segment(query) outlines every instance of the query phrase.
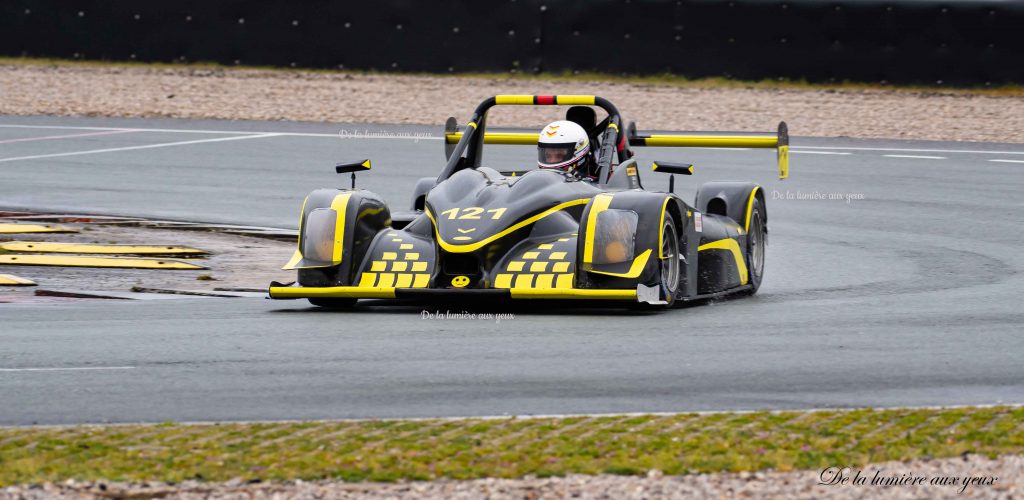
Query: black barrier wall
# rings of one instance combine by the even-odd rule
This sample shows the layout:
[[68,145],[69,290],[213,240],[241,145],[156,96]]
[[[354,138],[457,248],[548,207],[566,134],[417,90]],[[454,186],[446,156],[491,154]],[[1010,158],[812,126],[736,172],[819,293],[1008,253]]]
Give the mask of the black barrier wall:
[[0,55],[154,62],[213,62],[228,64],[434,72],[538,72],[587,71],[634,74],[673,74],[691,77],[723,76],[744,79],[784,78],[817,81],[854,81],[972,85],[1024,83],[1024,2],[981,0],[820,1],[706,0],[550,0],[450,1],[378,0],[373,2],[253,0],[1,0],[0,5]]

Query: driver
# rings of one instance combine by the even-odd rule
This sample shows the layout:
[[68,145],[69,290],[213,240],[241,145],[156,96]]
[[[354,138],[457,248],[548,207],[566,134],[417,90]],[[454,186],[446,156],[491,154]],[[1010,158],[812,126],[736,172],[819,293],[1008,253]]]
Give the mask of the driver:
[[596,180],[596,163],[591,152],[589,139],[584,129],[576,123],[569,121],[562,120],[549,123],[540,133],[538,143],[538,164],[540,169],[557,169],[580,178],[591,180]]

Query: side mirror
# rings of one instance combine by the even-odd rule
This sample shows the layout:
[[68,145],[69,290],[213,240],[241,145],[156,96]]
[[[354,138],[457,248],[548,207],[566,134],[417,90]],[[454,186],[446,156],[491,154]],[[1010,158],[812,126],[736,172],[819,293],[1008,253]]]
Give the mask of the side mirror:
[[335,166],[336,173],[351,173],[351,188],[355,189],[356,172],[367,171],[371,169],[371,162],[369,158],[360,162],[341,164]]
[[[693,175],[693,164],[688,164],[654,161],[651,166],[651,171],[672,174],[689,175]],[[669,192],[674,193],[674,175],[670,175],[669,182]]]
[[371,169],[371,161],[367,159],[361,162],[341,164],[336,165],[335,169],[337,173],[360,172]]
[[693,165],[689,164],[666,162],[656,161],[652,163],[651,170],[655,172],[659,172],[671,174],[689,175],[693,175]]

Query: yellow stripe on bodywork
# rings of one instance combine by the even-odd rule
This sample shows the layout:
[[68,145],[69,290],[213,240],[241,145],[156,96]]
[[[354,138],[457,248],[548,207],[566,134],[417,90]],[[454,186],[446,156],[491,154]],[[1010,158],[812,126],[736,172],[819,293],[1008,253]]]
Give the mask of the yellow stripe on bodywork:
[[78,232],[77,229],[61,226],[29,224],[0,224],[0,234],[40,233],[67,233]]
[[644,252],[635,258],[629,270],[624,273],[619,273],[600,271],[588,268],[586,272],[625,278],[634,278],[639,277],[645,267],[653,250],[649,249]]
[[302,259],[302,255],[299,250],[295,250],[292,256],[286,264],[282,268],[282,270],[295,270]]
[[209,253],[205,251],[186,247],[164,246],[109,245],[99,244],[88,244],[49,242],[35,242],[13,241],[15,242],[0,243],[0,250],[17,252],[52,253],[103,254],[117,255],[123,254],[146,255],[144,254],[165,255],[173,254],[182,255],[204,255]]
[[591,95],[555,95],[555,101],[557,105],[595,105],[595,96]]
[[548,289],[553,288],[553,284],[556,276],[555,274],[547,273],[542,274],[538,274],[535,281],[534,286],[541,289]]
[[495,278],[494,284],[494,288],[499,288],[506,289],[512,287],[512,281],[515,275],[506,273],[498,274]]
[[365,271],[361,273],[358,287],[369,288],[380,288],[384,287],[393,288],[426,288],[431,274],[423,273],[397,272],[375,272]]
[[554,288],[559,289],[573,289],[575,276],[572,272],[567,274],[558,274],[556,278],[556,283]]
[[308,201],[308,196],[304,198],[304,199],[300,213],[299,225],[298,226],[297,251],[301,252],[301,239],[304,219],[305,211]]
[[302,231],[306,205],[307,205],[309,196],[304,198],[300,214],[297,237],[297,248],[290,259],[282,268],[282,270],[292,270],[296,269],[302,259],[301,249],[302,247]]
[[751,216],[753,203],[757,192],[760,186],[756,186],[751,192],[749,196],[746,211],[744,230],[744,232],[749,232],[750,222],[750,218]]
[[644,138],[644,145],[651,147],[721,147],[752,148],[774,148],[778,146],[778,137],[774,135],[750,136],[726,136],[704,135],[651,135]]
[[413,275],[408,273],[397,273],[396,278],[394,286],[397,288],[408,288],[412,286],[413,280]]
[[534,95],[498,95],[494,97],[497,105],[530,105],[534,103]]
[[37,284],[31,280],[12,275],[6,274],[0,274],[0,285],[11,286],[33,286]]
[[659,226],[658,230],[659,232],[658,241],[659,259],[664,260],[663,249],[664,225],[665,215],[667,208],[668,203],[671,199],[670,197],[666,197],[665,201],[664,201],[661,213]]
[[271,298],[279,299],[294,298],[395,298],[395,288],[381,287],[353,287],[270,287],[269,294]]
[[609,206],[613,197],[611,194],[600,194],[595,197],[589,211],[587,222],[587,232],[585,236],[584,249],[584,263],[593,263],[595,233],[594,228],[596,224],[598,214],[606,210]]
[[96,257],[74,256],[44,255],[7,254],[0,256],[0,264],[11,265],[26,265],[49,266],[76,267],[129,268],[154,269],[183,270],[208,269],[206,267],[184,262],[172,260],[146,259],[137,259],[113,257]]
[[332,260],[334,265],[340,264],[342,260],[342,252],[344,245],[344,232],[346,220],[346,211],[348,203],[352,193],[347,192],[336,195],[332,202],[331,207],[337,213],[336,221],[334,251]]
[[574,274],[570,273],[541,273],[537,274],[531,273],[523,274],[501,273],[494,276],[493,288],[502,289],[532,289],[536,288],[545,289],[555,288],[556,289],[572,289]]
[[748,280],[748,272],[741,250],[737,241],[731,238],[713,241],[698,247],[698,251],[713,250],[718,249],[731,251],[735,260],[739,274],[741,285],[747,284]]
[[613,290],[591,289],[564,289],[560,288],[550,289],[509,289],[512,299],[589,299],[612,300],[636,300],[637,295],[635,290]]
[[590,199],[578,199],[557,205],[538,214],[517,223],[504,230],[484,239],[472,244],[457,245],[446,242],[440,236],[437,223],[434,215],[428,207],[426,213],[432,222],[435,230],[435,236],[440,246],[446,251],[452,253],[467,253],[477,250],[485,245],[533,223],[561,210],[574,206],[588,203]]

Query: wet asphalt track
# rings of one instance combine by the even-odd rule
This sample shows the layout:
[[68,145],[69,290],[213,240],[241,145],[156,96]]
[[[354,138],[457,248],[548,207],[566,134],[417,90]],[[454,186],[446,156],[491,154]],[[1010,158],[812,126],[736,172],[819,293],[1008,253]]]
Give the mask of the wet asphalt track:
[[[765,285],[756,297],[645,315],[603,310],[516,310],[511,320],[424,320],[419,306],[365,308],[357,313],[331,313],[308,308],[305,303],[243,299],[0,305],[0,424],[130,421],[403,417],[829,407],[1024,403],[1021,230],[1024,226],[1024,145],[797,138],[793,143],[791,180],[774,180],[774,154],[766,150],[641,150],[641,158],[694,162],[699,174],[676,182],[689,200],[700,182],[731,179],[760,181],[768,193],[770,237]],[[372,157],[375,172],[360,177],[360,186],[375,190],[403,210],[415,179],[436,174],[442,163],[440,140],[350,136],[370,132],[439,135],[436,127],[189,121],[0,117],[0,207],[131,215],[294,228],[302,196],[311,189],[349,182],[331,172],[335,161]],[[510,168],[532,161],[530,150],[496,146],[497,167]],[[852,195],[852,200],[796,199],[798,192]],[[666,180],[646,173],[646,187],[665,187]],[[464,310],[458,303],[431,306],[431,310]],[[189,130],[115,131],[110,128]]]

